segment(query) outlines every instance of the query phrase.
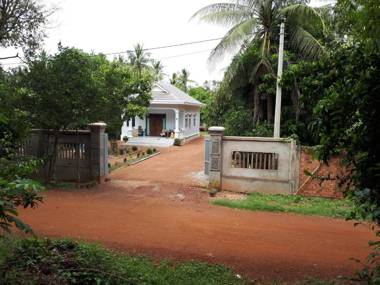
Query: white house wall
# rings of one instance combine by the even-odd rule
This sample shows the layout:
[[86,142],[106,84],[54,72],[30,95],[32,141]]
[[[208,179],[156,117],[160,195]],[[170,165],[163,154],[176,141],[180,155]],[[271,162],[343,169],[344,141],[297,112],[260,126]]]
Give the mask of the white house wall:
[[[151,114],[165,114],[166,116],[166,130],[175,130],[175,110],[178,110],[179,118],[179,138],[187,138],[199,135],[200,117],[200,107],[193,106],[179,105],[155,104],[150,106],[148,112]],[[135,117],[135,125],[132,129],[132,120],[129,121],[129,126],[127,126],[127,122],[123,123],[121,138],[125,136],[132,137],[133,129],[137,130],[140,125],[145,132],[145,129],[149,135],[149,121],[146,122],[145,115],[143,118]],[[186,125],[186,116],[191,116],[190,124]],[[195,126],[194,123],[194,115],[195,117]]]
[[[182,124],[183,134],[185,138],[193,136],[199,135],[200,117],[200,110],[201,109],[192,107],[188,106],[190,107],[185,107],[182,113]],[[186,117],[187,115],[189,119],[190,117],[190,125],[189,122],[186,128]],[[194,116],[195,118],[195,126],[194,123]]]

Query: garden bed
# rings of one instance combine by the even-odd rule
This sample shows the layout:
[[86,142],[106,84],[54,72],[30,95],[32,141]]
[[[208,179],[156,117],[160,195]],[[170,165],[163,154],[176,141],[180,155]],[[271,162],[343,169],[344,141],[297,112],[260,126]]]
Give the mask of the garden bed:
[[135,164],[150,158],[159,154],[160,152],[156,150],[158,149],[152,148],[132,146],[124,146],[123,148],[116,150],[118,151],[113,150],[109,157],[108,164],[110,172],[120,167]]

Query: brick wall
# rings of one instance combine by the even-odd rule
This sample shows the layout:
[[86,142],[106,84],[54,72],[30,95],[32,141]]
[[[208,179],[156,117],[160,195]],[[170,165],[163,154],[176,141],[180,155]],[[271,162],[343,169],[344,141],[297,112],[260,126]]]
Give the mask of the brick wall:
[[315,175],[325,177],[329,175],[333,178],[344,173],[344,167],[341,165],[339,157],[334,157],[329,161],[328,165],[319,163],[321,162],[312,158],[312,154],[308,151],[302,148],[301,152],[300,163],[300,177],[299,188],[300,186],[299,194],[306,196],[318,196],[323,197],[342,198],[343,194],[341,189],[339,189],[338,182],[337,180],[326,180],[322,181],[318,179],[311,177],[305,174],[305,169],[311,173],[315,170]]

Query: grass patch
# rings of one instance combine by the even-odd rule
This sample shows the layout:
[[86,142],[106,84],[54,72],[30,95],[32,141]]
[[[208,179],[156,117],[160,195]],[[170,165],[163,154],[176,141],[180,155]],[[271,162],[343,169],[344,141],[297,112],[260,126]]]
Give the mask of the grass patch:
[[248,284],[244,280],[237,278],[235,274],[224,266],[210,264],[199,262],[187,262],[177,263],[170,261],[155,262],[145,257],[137,257],[119,253],[106,249],[100,245],[80,242],[66,239],[37,239],[33,238],[21,239],[0,238],[0,284],[137,284],[211,284]]
[[353,204],[350,200],[344,199],[333,199],[313,197],[306,197],[295,195],[272,194],[250,193],[246,199],[242,200],[237,200],[219,199],[212,201],[213,204],[235,208],[257,211],[284,212],[294,213],[306,215],[311,215],[326,216],[336,218],[346,218],[352,210]]

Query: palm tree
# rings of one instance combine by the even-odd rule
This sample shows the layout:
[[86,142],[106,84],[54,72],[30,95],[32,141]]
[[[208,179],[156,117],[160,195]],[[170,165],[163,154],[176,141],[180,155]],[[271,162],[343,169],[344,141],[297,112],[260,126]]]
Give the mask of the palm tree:
[[134,67],[135,67],[138,72],[141,73],[141,71],[149,66],[150,57],[150,53],[146,52],[144,49],[142,44],[138,44],[134,46],[134,50],[128,52],[128,56],[130,64]]
[[170,83],[173,85],[177,85],[178,81],[177,73],[173,73],[171,78],[170,79]]
[[[254,123],[258,122],[260,118],[260,99],[257,86],[261,77],[265,74],[274,73],[269,59],[271,54],[276,52],[280,23],[284,20],[286,27],[286,34],[288,46],[295,52],[306,57],[316,57],[325,51],[322,45],[315,35],[322,35],[324,28],[324,24],[317,10],[305,4],[307,0],[227,0],[227,3],[215,3],[202,8],[194,14],[192,18],[197,18],[202,21],[230,27],[229,31],[226,34],[212,51],[209,58],[212,61],[227,52],[239,47],[241,55],[250,45],[255,45],[260,47],[260,58],[255,64],[251,77],[251,82],[253,86],[253,117]],[[235,72],[238,70],[232,66],[227,72]]]
[[190,73],[188,70],[184,69],[182,69],[178,77],[176,78],[178,78],[177,82],[178,84],[184,92],[187,92],[188,90],[188,83],[192,81],[189,79]]
[[158,61],[152,60],[151,62],[154,74],[155,80],[158,81],[163,79],[163,66],[161,62],[162,61]]

